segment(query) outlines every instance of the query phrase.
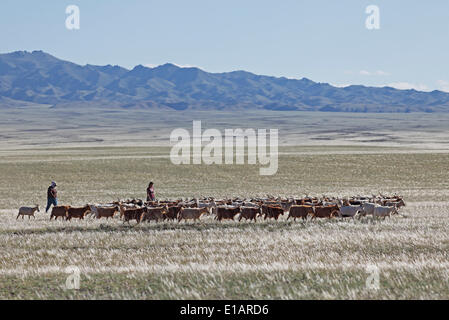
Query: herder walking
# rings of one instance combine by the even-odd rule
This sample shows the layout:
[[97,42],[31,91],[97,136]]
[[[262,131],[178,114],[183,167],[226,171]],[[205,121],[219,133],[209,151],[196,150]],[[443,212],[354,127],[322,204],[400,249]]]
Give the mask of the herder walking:
[[55,206],[57,206],[57,196],[56,183],[53,181],[49,187],[47,191],[47,201],[46,214],[52,205]]
[[155,201],[155,193],[153,185],[154,185],[153,182],[150,182],[148,187],[147,190],[147,201]]

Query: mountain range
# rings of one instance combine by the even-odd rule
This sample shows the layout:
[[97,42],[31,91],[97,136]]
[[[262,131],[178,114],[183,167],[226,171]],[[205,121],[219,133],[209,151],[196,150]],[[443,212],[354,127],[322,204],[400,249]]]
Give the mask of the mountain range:
[[179,110],[192,109],[216,110],[223,109],[250,109],[352,112],[449,112],[449,94],[441,91],[423,92],[412,90],[400,90],[389,87],[369,87],[356,85],[340,88],[324,83],[318,83],[308,79],[292,79],[258,75],[244,71],[237,71],[222,73],[210,73],[197,68],[184,68],[169,63],[153,68],[138,65],[131,70],[118,66],[108,65],[104,66],[88,65],[83,66],[59,59],[42,51],[18,51],[0,55],[0,107],[30,106],[34,103],[66,108],[99,105],[111,106],[123,108],[167,108]]

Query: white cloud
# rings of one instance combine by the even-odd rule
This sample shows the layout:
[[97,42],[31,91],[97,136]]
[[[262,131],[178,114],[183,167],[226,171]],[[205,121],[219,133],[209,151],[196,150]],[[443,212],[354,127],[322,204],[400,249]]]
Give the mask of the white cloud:
[[[172,63],[172,64],[177,66],[181,68],[197,68],[202,69],[199,66],[186,64],[185,65],[174,63]],[[152,64],[146,64],[143,66],[150,68],[154,68],[159,66],[160,65]]]
[[445,91],[445,92],[449,92],[449,81],[443,80],[438,80],[437,82],[438,86],[438,90]]
[[[395,82],[383,84],[374,85],[363,84],[367,86],[382,87],[391,87],[397,89],[404,90],[408,90],[413,89],[419,91],[429,92],[434,90],[438,90],[443,91],[449,93],[449,80],[439,80],[435,82],[436,85],[429,86],[425,84],[421,83],[399,82]],[[342,88],[347,87],[354,84],[342,83],[331,83],[331,85],[335,87]],[[371,75],[373,73],[368,73]]]
[[382,70],[378,70],[373,72],[365,70],[361,70],[360,72],[359,70],[359,74],[365,76],[388,76],[391,74]]
[[372,74],[370,72],[365,70],[361,70],[359,73],[362,75],[366,76],[370,76]]
[[406,90],[409,89],[414,89],[418,91],[425,91],[429,92],[434,90],[438,90],[442,91],[449,92],[449,81],[443,80],[439,80],[435,82],[437,85],[431,88],[427,85],[423,84],[417,84],[405,82],[400,82],[392,83],[385,85],[398,89]]
[[199,66],[187,64],[186,65],[182,65],[174,63],[172,63],[179,67],[184,68],[197,68],[201,69]]
[[390,74],[390,73],[380,70],[379,70],[375,72],[376,75],[381,76],[389,76]]
[[342,88],[347,87],[352,85],[350,84],[336,84],[332,83],[331,85],[335,87]]
[[[376,85],[366,85],[364,86],[373,87],[391,87],[396,89],[405,90],[414,89],[418,91],[433,91],[427,85],[421,84],[414,84],[406,82],[397,82],[393,83],[384,84]],[[342,88],[347,87],[352,85],[354,84],[350,84],[342,83],[341,84],[335,83],[330,84],[335,87]],[[447,82],[448,88],[449,90],[449,82]]]
[[423,84],[416,84],[405,82],[396,82],[394,83],[390,83],[385,86],[387,86],[402,90],[406,90],[413,89],[419,91],[432,91],[427,85]]

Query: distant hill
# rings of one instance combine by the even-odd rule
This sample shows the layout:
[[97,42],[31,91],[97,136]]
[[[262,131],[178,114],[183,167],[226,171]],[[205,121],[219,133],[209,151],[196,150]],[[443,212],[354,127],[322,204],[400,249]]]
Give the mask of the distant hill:
[[98,66],[90,65],[82,66],[58,59],[42,51],[19,51],[0,55],[0,106],[33,105],[33,103],[48,104],[58,107],[65,107],[85,105],[107,105],[126,108],[169,108],[179,110],[190,109],[243,109],[297,110],[340,112],[344,111],[361,112],[449,112],[449,93],[439,91],[421,92],[414,90],[399,90],[389,87],[368,87],[355,85],[343,88],[338,88],[325,83],[317,83],[305,78],[299,80],[256,75],[245,71],[238,71],[223,73],[209,73],[197,68],[182,68],[169,63],[153,68],[148,68],[140,65],[131,70],[116,66]]

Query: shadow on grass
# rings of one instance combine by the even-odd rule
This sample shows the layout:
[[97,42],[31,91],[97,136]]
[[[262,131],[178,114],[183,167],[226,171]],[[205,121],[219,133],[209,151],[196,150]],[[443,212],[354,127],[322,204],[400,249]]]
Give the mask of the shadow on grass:
[[286,220],[265,220],[259,219],[256,223],[242,220],[240,223],[238,220],[221,222],[215,221],[183,222],[170,221],[157,223],[155,222],[145,222],[138,224],[133,221],[129,224],[120,222],[104,223],[88,226],[76,225],[77,221],[69,222],[65,221],[58,225],[39,227],[32,229],[9,229],[1,230],[0,234],[15,235],[21,236],[26,235],[53,234],[60,233],[86,233],[99,232],[97,233],[136,231],[140,232],[177,231],[194,231],[203,232],[229,230],[275,232],[281,230],[305,230],[311,227],[319,227],[343,225],[347,226],[355,224],[376,224],[382,222],[368,219],[355,220],[351,219],[339,220],[341,219],[322,219],[302,221]]
[[239,230],[243,231],[250,230],[252,231],[257,230],[269,232],[278,231],[279,229],[304,228],[311,224],[317,224],[314,222],[272,221],[255,222],[240,222],[236,221],[214,222],[209,221],[205,222],[182,222],[181,223],[173,222],[151,223],[145,222],[138,224],[131,222],[131,224],[124,223],[104,224],[87,226],[75,225],[69,225],[70,222],[64,222],[64,225],[60,225],[40,227],[33,229],[11,229],[1,230],[0,234],[15,235],[26,235],[53,234],[60,233],[87,233],[96,232],[100,233],[109,232],[143,231],[165,231],[170,230],[207,232],[217,230]]

